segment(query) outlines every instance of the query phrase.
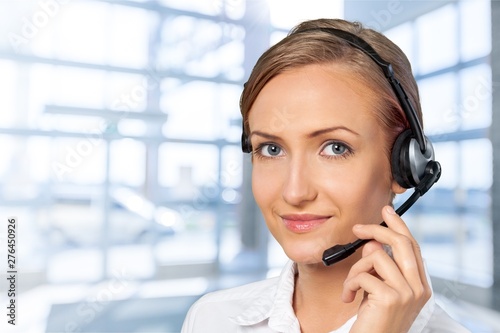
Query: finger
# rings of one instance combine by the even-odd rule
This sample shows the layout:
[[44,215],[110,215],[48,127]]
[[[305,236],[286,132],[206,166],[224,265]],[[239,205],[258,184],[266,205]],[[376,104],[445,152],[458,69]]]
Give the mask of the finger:
[[353,229],[357,236],[365,239],[371,238],[376,239],[382,243],[393,246],[397,246],[399,244],[403,246],[410,245],[413,251],[420,260],[421,254],[420,249],[416,241],[413,237],[410,231],[400,216],[395,213],[393,208],[386,205],[382,211],[383,218],[389,228],[381,228],[377,225],[355,225],[356,229]]
[[379,242],[374,240],[371,240],[363,246],[362,251],[362,257],[365,257],[374,252],[378,250],[382,250],[384,249],[383,245]]
[[[368,273],[379,279],[405,297],[412,297],[413,292],[408,283],[401,273],[397,265],[387,253],[382,249],[381,248],[372,252],[367,256],[365,256],[352,266],[346,279],[346,281],[353,279],[362,274]],[[354,291],[349,289],[344,286],[342,297],[342,299],[346,302],[352,301],[356,295]],[[372,241],[368,243],[377,243],[378,242]],[[372,246],[377,244],[372,244]]]
[[393,207],[389,206],[385,206],[382,210],[382,216],[388,227],[396,232],[404,235],[416,243],[415,239],[414,239],[412,234],[408,227],[401,217],[396,213]]
[[414,238],[405,222],[402,219],[394,210],[391,206],[385,206],[382,211],[382,215],[387,224],[389,228],[397,232],[406,236],[410,240],[415,256],[420,278],[425,287],[429,288],[424,266],[420,247],[418,243]]
[[405,235],[399,233],[389,228],[382,227],[377,225],[356,225],[353,229],[354,234],[358,237],[364,239],[374,239],[380,243],[389,245],[392,248],[394,259],[403,273],[408,272],[414,274],[418,267],[416,256],[412,240]]
[[367,293],[369,297],[374,298],[382,299],[387,297],[387,295],[394,295],[395,293],[394,289],[378,278],[366,272],[363,272],[344,282],[344,289],[342,295],[342,300],[347,303],[353,301],[352,295],[355,296],[358,291],[362,289]]
[[420,252],[415,253],[413,239],[392,229],[391,225],[396,224],[393,219],[401,219],[396,215],[386,217],[386,223],[388,223],[389,228],[385,228],[377,225],[356,225],[353,231],[358,237],[365,239],[374,239],[381,243],[391,246],[395,262],[403,275],[408,281],[410,285],[414,288],[416,292],[420,292],[422,288],[427,286],[427,282],[420,253]]

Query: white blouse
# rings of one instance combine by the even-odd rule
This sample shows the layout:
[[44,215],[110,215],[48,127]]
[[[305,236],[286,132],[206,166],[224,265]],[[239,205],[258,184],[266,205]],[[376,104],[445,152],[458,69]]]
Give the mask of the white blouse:
[[[273,332],[300,333],[300,326],[293,309],[292,302],[294,287],[294,277],[297,269],[295,263],[289,262],[284,268],[280,276],[230,289],[222,290],[207,294],[198,300],[190,309],[185,319],[181,333],[218,333],[241,332],[269,333]],[[449,317],[447,313],[436,304],[432,295],[418,315],[411,328],[409,333],[471,333],[469,331]],[[355,315],[340,327],[329,333],[348,333],[356,319]]]

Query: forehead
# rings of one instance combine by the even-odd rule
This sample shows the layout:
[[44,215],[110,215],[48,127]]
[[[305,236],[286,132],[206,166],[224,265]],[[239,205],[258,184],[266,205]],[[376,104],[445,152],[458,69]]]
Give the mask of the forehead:
[[257,97],[249,113],[249,119],[250,131],[267,129],[272,132],[278,132],[288,129],[301,130],[309,127],[313,130],[321,126],[345,126],[354,127],[361,131],[367,130],[365,127],[375,127],[380,130],[379,124],[375,115],[377,109],[375,106],[376,100],[374,92],[347,70],[339,65],[309,65],[287,71],[276,76],[266,84]]

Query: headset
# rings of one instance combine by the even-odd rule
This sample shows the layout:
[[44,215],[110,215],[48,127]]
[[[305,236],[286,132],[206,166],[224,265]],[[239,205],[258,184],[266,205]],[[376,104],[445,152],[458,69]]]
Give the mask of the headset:
[[[441,166],[435,159],[433,146],[429,139],[425,136],[416,112],[403,87],[395,77],[392,65],[386,61],[364,40],[358,36],[349,32],[334,28],[325,27],[306,29],[293,33],[298,34],[313,31],[321,31],[340,38],[352,46],[360,50],[369,57],[380,67],[391,86],[397,98],[409,124],[409,129],[404,130],[396,139],[393,145],[391,155],[391,169],[394,180],[405,189],[414,188],[414,192],[396,211],[397,215],[402,215],[439,180],[441,173]],[[367,243],[370,239],[359,239],[351,243],[340,245],[336,245],[324,251],[322,259],[326,266],[332,265],[350,256],[359,248]],[[252,153],[252,147],[248,136],[243,127],[241,142],[243,153]],[[380,225],[388,227],[383,221]]]

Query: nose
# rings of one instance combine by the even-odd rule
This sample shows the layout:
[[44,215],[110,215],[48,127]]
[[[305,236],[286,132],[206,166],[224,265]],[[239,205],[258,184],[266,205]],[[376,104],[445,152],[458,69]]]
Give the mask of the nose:
[[314,200],[317,196],[317,190],[314,184],[314,169],[306,159],[295,159],[290,162],[289,167],[285,176],[286,178],[283,186],[282,197],[287,203],[293,206],[300,206],[310,201]]

